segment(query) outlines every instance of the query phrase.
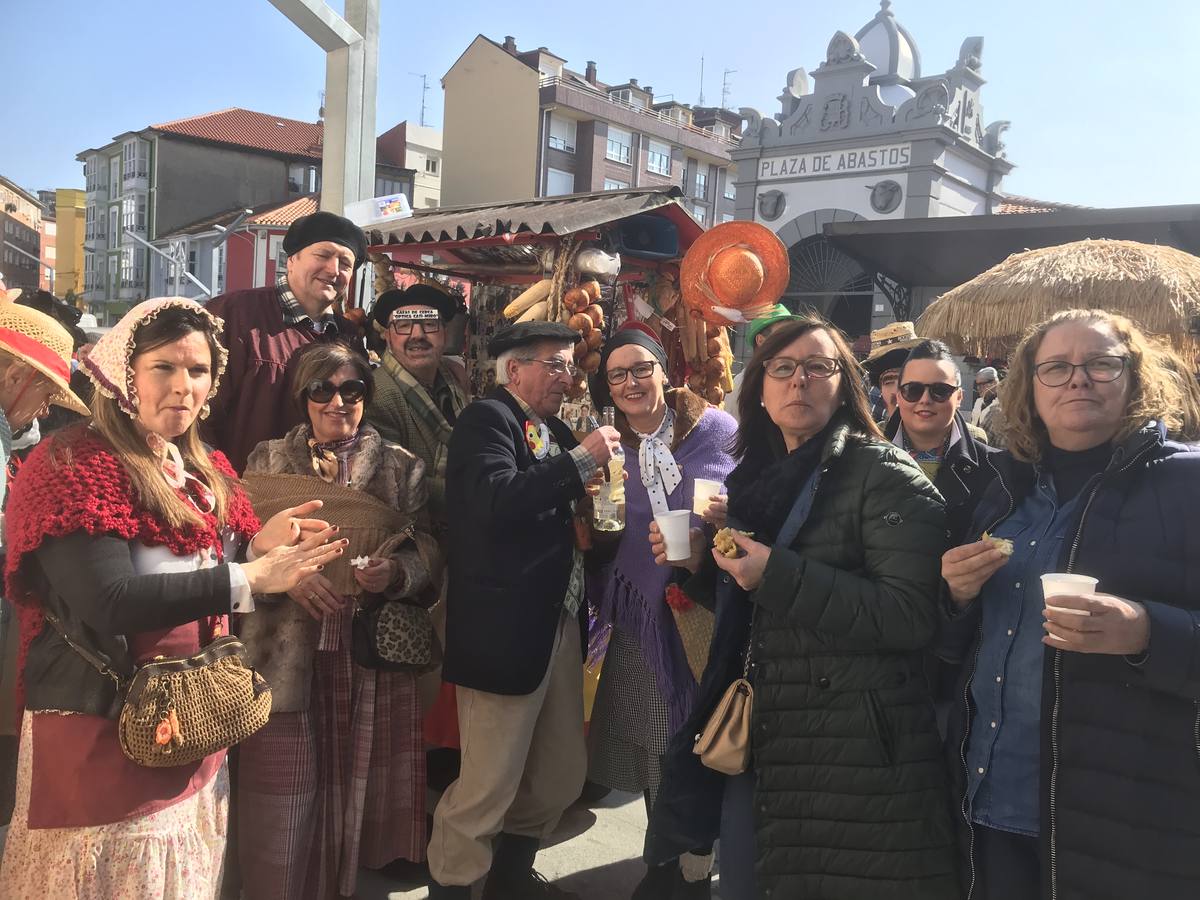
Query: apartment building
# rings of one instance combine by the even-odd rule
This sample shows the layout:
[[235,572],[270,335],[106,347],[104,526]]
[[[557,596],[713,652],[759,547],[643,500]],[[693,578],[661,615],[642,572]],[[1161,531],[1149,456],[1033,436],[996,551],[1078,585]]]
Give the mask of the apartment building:
[[55,294],[64,298],[71,294],[78,296],[84,291],[84,243],[86,208],[86,192],[78,189],[60,188],[55,191],[55,211],[57,226],[57,243],[54,273]]
[[589,60],[582,74],[567,67],[567,61],[543,47],[521,52],[510,35],[501,44],[479,34],[445,75],[443,203],[448,206],[657,185],[679,185],[684,189],[689,210],[705,226],[734,218],[734,193],[730,153],[740,141],[740,117],[731,111],[655,101],[653,88],[633,78],[612,85],[599,81],[597,64]]
[[35,195],[0,175],[0,270],[9,289],[17,288],[35,290],[41,287],[41,236],[44,207]]
[[[413,172],[413,184],[410,199],[414,210],[441,206],[442,132],[436,129],[405,121],[379,136],[377,144],[379,154],[385,153],[399,164]],[[387,192],[376,192],[381,195]]]
[[[231,210],[256,209],[280,205],[319,192],[323,133],[321,122],[304,122],[238,108],[233,108],[120,133],[108,144],[80,152],[76,158],[83,163],[86,186],[84,253],[84,299],[88,302],[130,304],[149,295],[153,253],[141,242],[156,243],[160,236],[176,233]],[[404,192],[412,199],[412,171],[384,153],[377,154],[376,194]],[[189,246],[182,252],[210,253],[225,239],[219,230],[209,247]]]

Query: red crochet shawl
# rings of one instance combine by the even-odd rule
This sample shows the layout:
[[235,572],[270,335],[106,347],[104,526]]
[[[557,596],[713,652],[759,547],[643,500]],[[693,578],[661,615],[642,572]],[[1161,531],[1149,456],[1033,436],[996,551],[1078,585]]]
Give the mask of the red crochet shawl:
[[[221,528],[214,515],[203,515],[203,524],[173,529],[139,504],[127,472],[107,442],[88,426],[76,426],[74,432],[50,436],[38,445],[23,464],[11,486],[5,516],[7,555],[4,572],[7,598],[15,603],[20,625],[20,649],[17,672],[22,674],[28,647],[43,627],[42,601],[24,580],[23,563],[47,538],[64,536],[82,530],[91,535],[109,534],[150,546],[164,546],[177,555],[187,555],[211,548],[221,554]],[[218,471],[234,480],[224,526],[248,540],[261,526],[245,493],[236,482],[236,475],[223,454],[214,451],[210,458]]]

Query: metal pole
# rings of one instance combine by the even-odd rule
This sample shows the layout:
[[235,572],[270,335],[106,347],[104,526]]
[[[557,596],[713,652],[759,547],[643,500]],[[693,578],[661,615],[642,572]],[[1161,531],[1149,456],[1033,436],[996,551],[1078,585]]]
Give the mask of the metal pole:
[[[159,256],[175,264],[175,261],[171,256],[131,231],[124,229],[124,235],[135,241]],[[181,274],[198,287],[203,294],[208,297],[212,297],[212,291],[183,267]]]

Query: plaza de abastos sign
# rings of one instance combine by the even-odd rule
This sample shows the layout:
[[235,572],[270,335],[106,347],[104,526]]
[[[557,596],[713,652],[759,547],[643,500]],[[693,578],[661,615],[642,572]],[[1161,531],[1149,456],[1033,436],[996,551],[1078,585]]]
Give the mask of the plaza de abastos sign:
[[758,163],[758,181],[764,181],[855,173],[874,172],[906,168],[911,163],[911,143],[904,143],[881,146],[830,151],[819,151],[760,159]]

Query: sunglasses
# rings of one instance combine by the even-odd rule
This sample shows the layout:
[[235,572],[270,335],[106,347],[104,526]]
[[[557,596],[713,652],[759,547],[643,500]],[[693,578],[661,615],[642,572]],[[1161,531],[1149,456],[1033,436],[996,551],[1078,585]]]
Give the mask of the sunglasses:
[[340,396],[344,404],[354,404],[363,400],[366,392],[366,386],[363,380],[351,379],[335,385],[329,381],[312,381],[305,390],[306,397],[311,401],[322,404],[330,402],[336,394]]
[[946,402],[959,390],[959,386],[942,383],[925,383],[913,381],[900,385],[899,392],[901,398],[910,403],[919,402],[927,390],[933,402],[940,403]]

